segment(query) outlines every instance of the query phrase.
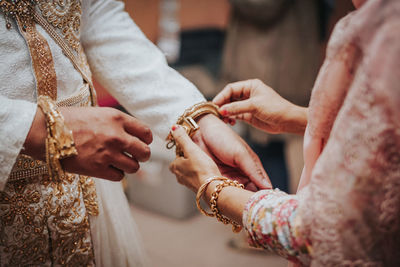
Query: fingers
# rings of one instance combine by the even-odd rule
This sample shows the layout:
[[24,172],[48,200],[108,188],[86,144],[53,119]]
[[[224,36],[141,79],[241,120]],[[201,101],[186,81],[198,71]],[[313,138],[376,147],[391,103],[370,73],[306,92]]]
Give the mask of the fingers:
[[124,177],[124,173],[123,171],[112,166],[110,166],[104,171],[103,175],[97,177],[113,181],[121,181]]
[[254,112],[255,109],[253,104],[251,100],[247,99],[249,100],[238,101],[230,103],[224,105],[220,108],[220,112],[224,117],[229,116],[234,116],[239,115],[245,113],[250,113]]
[[255,185],[262,189],[271,189],[272,186],[259,158],[249,147],[246,152],[238,154],[238,157],[234,159],[238,166],[249,178]]
[[231,119],[236,119],[241,120],[246,122],[251,123],[253,118],[254,118],[252,114],[250,113],[240,113],[242,114],[238,114],[232,117]]
[[133,136],[135,136],[141,140],[148,145],[149,144],[153,141],[153,138],[152,133],[149,127],[148,127],[143,123],[137,119],[133,117],[126,114],[125,115],[125,120],[123,124],[124,128],[126,132]]
[[169,168],[172,173],[175,174],[176,178],[178,182],[179,183],[185,186],[194,191],[197,191],[197,187],[192,183],[197,179],[188,173],[188,165],[191,165],[187,162],[190,160],[182,157],[178,157],[170,164]]
[[229,117],[225,117],[221,119],[224,121],[224,122],[233,126],[236,124],[236,119],[234,118]]
[[184,166],[187,159],[185,159],[181,157],[177,157],[169,166],[170,171],[173,173],[178,176],[181,176],[181,170],[182,166]]
[[248,80],[246,81],[242,81],[229,84],[219,93],[217,95],[213,100],[214,103],[219,106],[238,100],[248,99],[250,96],[252,87],[254,83],[253,80]]
[[245,187],[245,189],[253,192],[257,192],[258,190],[257,186],[252,182],[249,182]]
[[127,173],[134,173],[138,171],[140,167],[139,163],[138,162],[135,158],[129,156],[121,153],[113,159],[112,164],[114,167]]
[[148,160],[150,158],[151,154],[150,147],[145,143],[140,140],[137,137],[133,136],[126,135],[126,144],[123,152],[127,152],[128,153],[135,159],[140,162],[144,162]]
[[186,158],[189,155],[195,155],[198,149],[197,145],[193,142],[187,134],[183,127],[179,126],[173,126],[172,129],[171,133],[175,140],[177,146],[181,147]]

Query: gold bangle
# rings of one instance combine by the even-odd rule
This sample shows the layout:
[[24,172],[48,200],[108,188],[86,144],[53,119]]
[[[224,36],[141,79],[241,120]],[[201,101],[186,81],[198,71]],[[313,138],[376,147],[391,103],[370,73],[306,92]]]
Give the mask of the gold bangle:
[[222,215],[219,211],[217,205],[217,201],[219,197],[219,195],[223,188],[227,187],[228,186],[233,186],[244,189],[244,185],[232,180],[226,180],[221,183],[217,185],[215,190],[212,194],[210,202],[211,211],[217,219],[219,221],[225,224],[232,224],[232,230],[234,233],[238,233],[242,230],[242,226],[237,223],[229,218]]
[[[212,114],[220,118],[219,110],[218,106],[211,102],[203,102],[196,104],[189,108],[185,110],[185,112],[177,120],[176,124],[182,126],[186,131],[191,138],[199,128],[198,124],[196,123],[196,119],[203,115],[208,114]],[[167,149],[172,149],[176,144],[171,134],[169,134],[166,140],[169,141],[166,145]],[[183,156],[183,151],[177,145],[176,150],[176,156]]]
[[38,106],[43,112],[45,116],[46,120],[47,135],[46,142],[46,161],[50,176],[53,178],[60,178],[65,174],[59,161],[62,159],[70,156],[77,155],[77,152],[73,138],[72,131],[65,125],[63,116],[57,109],[55,102],[47,96],[42,95],[38,97]]
[[204,193],[206,191],[209,184],[214,181],[222,181],[229,180],[228,178],[221,176],[213,176],[209,178],[200,186],[196,195],[196,204],[199,211],[203,214],[210,217],[214,217],[215,216],[213,213],[209,213],[202,208],[200,202],[200,200]]

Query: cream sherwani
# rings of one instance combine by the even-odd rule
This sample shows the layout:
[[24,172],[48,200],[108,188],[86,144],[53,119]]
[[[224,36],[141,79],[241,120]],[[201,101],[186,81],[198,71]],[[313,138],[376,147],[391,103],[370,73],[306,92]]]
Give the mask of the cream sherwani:
[[[94,78],[102,84],[129,112],[149,125],[154,133],[165,139],[170,127],[186,108],[205,99],[193,85],[168,66],[163,55],[143,34],[124,10],[123,2],[111,0],[66,0],[62,1],[50,0],[39,0],[36,8],[44,17],[55,14],[58,19],[72,19],[79,23],[79,32],[68,29],[68,23],[58,29],[60,33],[73,32],[63,36],[71,46],[76,42],[83,47]],[[54,255],[55,247],[43,245],[44,250],[52,250],[41,255],[33,247],[38,240],[33,240],[30,248],[24,248],[17,235],[27,225],[26,231],[38,231],[43,228],[40,239],[43,244],[52,241],[52,228],[34,221],[28,215],[31,210],[21,208],[8,202],[11,197],[8,187],[10,174],[32,123],[37,107],[36,103],[37,95],[36,81],[27,44],[13,20],[11,29],[7,29],[4,17],[1,12],[0,19],[0,124],[0,188],[2,196],[0,200],[1,239],[6,236],[7,229],[12,229],[16,233],[13,237],[19,245],[14,246],[11,254],[8,241],[1,240],[0,263],[2,266],[25,259],[36,260],[44,265],[58,265],[57,257],[63,258],[64,264],[73,263],[73,256]],[[140,249],[135,242],[133,224],[128,205],[119,183],[113,183],[95,178],[99,215],[89,217],[90,230],[85,242],[92,245],[94,259],[90,264],[109,266],[140,265],[144,263],[139,256]],[[52,54],[57,78],[57,101],[61,102],[79,93],[84,84],[82,77],[49,34],[40,25],[36,25],[37,30],[47,41]],[[37,195],[31,195],[29,206],[40,207],[43,203],[44,189],[35,185]],[[67,8],[80,8],[81,12],[80,16],[63,13]],[[77,196],[81,201],[72,208],[85,213],[82,196]],[[58,246],[62,246],[69,241],[67,235]],[[42,224],[51,218],[43,214]],[[76,251],[72,249],[64,253],[73,255]],[[25,232],[20,235],[28,238],[30,233]],[[13,189],[16,193],[19,186],[13,185]],[[51,205],[62,205],[62,202],[56,202]],[[29,259],[36,252],[36,258]]]

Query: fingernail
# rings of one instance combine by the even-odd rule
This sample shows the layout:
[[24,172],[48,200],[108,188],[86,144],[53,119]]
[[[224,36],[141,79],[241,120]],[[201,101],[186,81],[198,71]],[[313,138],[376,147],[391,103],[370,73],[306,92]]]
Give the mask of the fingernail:
[[221,115],[223,116],[227,116],[228,115],[228,111],[225,109],[221,109],[223,110],[220,110]]
[[178,127],[175,125],[172,126],[172,131],[175,131]]

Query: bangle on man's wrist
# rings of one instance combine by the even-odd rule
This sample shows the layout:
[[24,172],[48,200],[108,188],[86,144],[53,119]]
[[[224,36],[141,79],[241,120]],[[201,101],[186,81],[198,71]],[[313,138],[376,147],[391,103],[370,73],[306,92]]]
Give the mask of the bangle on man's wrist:
[[[185,112],[177,120],[176,124],[182,126],[190,137],[192,137],[196,131],[200,128],[196,121],[198,119],[204,115],[208,114],[212,114],[220,118],[219,110],[218,106],[211,102],[202,102],[197,104],[196,104],[189,108],[185,110]],[[168,141],[167,146],[166,144],[167,149],[172,149],[176,144],[174,139],[170,133],[166,140]],[[176,150],[176,156],[183,156],[183,151],[177,145]]]
[[64,174],[64,172],[60,162],[61,159],[75,155],[77,155],[77,152],[73,138],[72,131],[65,125],[63,116],[57,109],[55,102],[47,96],[38,96],[38,106],[43,112],[45,116],[47,132],[46,143],[46,161],[49,173],[52,178],[61,178]]

